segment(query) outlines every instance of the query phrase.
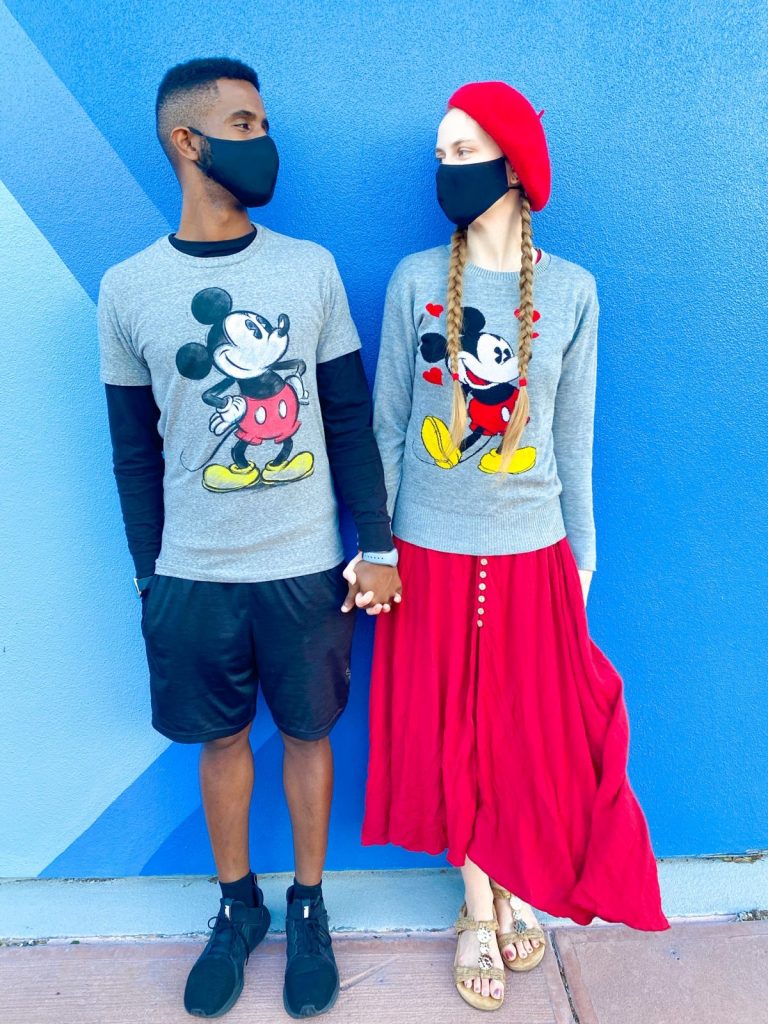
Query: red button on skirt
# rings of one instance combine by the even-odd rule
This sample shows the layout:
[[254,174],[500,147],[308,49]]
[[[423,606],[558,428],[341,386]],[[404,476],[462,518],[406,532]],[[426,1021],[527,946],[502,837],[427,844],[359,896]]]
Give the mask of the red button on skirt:
[[586,925],[596,917],[650,931],[670,927],[661,906],[656,864],[645,817],[627,777],[629,730],[621,676],[589,636],[578,568],[566,537],[553,545],[528,553],[483,558],[428,550],[397,539],[404,601],[377,622],[370,696],[370,751],[362,841],[365,845],[390,843],[434,854],[446,851],[449,862],[460,867],[467,857],[502,885],[539,910]]

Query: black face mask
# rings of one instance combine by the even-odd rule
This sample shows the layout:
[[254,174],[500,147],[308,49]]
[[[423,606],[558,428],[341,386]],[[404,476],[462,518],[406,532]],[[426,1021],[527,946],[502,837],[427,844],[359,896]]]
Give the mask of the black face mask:
[[187,125],[189,131],[207,140],[210,147],[210,160],[203,172],[230,192],[243,206],[254,207],[266,205],[273,197],[279,166],[279,157],[273,139],[267,135],[241,141],[210,137]]
[[469,164],[440,164],[436,174],[437,196],[439,204],[448,218],[460,227],[466,227],[484,213],[510,189],[521,187],[517,185],[510,186],[507,179],[506,158],[503,156],[493,160]]

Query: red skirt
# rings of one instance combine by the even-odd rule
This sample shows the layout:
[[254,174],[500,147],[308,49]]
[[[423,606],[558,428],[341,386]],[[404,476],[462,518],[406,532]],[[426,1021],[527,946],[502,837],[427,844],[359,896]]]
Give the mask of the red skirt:
[[629,728],[620,674],[590,638],[578,569],[567,537],[545,548],[513,555],[480,557],[437,552],[398,540],[403,603],[377,622],[370,696],[370,751],[362,844],[393,844],[434,855],[446,850],[449,863],[461,867],[468,857],[495,880],[537,909],[587,925],[596,917],[650,932],[670,928],[661,906],[656,864],[645,817],[627,778]]

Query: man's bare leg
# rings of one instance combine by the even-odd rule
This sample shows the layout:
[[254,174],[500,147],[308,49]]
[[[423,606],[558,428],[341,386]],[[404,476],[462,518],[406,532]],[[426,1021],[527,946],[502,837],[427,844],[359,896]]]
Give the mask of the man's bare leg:
[[327,850],[329,821],[333,786],[333,758],[329,738],[311,741],[297,740],[282,733],[284,745],[283,781],[292,823],[296,880],[304,886],[320,884]]
[[250,871],[248,826],[254,778],[253,756],[249,740],[250,724],[237,734],[203,743],[200,759],[200,783],[207,826],[219,879],[222,883],[235,882]]

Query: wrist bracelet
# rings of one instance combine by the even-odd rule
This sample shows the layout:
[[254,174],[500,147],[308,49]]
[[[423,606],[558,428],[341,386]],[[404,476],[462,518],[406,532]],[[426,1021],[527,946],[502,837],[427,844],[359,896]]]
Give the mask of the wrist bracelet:
[[398,564],[398,552],[396,548],[392,548],[390,551],[382,552],[361,552],[362,560],[374,564],[388,565],[393,567]]

